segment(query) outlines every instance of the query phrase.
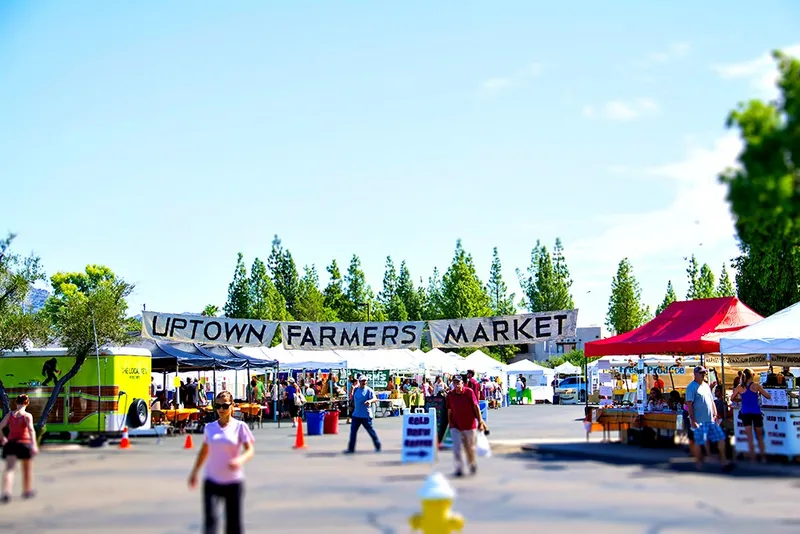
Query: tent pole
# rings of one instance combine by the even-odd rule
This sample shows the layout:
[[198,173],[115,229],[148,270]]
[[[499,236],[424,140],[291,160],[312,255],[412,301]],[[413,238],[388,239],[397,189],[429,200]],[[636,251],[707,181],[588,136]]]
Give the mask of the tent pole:
[[727,394],[725,384],[725,378],[724,373],[725,369],[724,364],[724,356],[721,351],[720,353],[720,357],[721,371],[722,376],[720,378],[720,382],[722,386],[723,394],[723,398],[727,403]]

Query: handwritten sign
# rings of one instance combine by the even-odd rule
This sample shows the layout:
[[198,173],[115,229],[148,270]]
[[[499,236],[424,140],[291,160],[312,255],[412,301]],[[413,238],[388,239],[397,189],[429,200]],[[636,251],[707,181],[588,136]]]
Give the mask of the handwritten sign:
[[434,463],[436,458],[437,438],[436,409],[431,409],[426,413],[404,413],[402,430],[403,436],[401,454],[401,463]]

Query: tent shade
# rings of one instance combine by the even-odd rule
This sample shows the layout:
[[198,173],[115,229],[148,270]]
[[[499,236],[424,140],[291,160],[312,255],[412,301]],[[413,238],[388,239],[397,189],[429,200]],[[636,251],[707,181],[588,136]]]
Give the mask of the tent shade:
[[553,369],[542,366],[530,360],[524,359],[511,364],[506,367],[506,371],[510,373],[519,373],[541,371],[545,374],[554,374],[555,372]]
[[277,363],[273,360],[254,358],[232,348],[216,346],[202,346],[198,344],[169,342],[145,339],[141,338],[131,346],[148,349],[152,355],[152,361],[151,366],[154,371],[172,371],[177,367],[183,370],[199,370],[224,369],[239,370],[248,368],[257,369],[274,367]]
[[569,362],[565,362],[557,366],[553,369],[559,374],[573,375],[576,374],[582,374],[583,370],[579,367]]
[[776,313],[757,323],[725,336],[720,339],[720,352],[726,355],[773,354],[800,354],[800,302]]
[[506,366],[501,362],[493,358],[480,350],[476,350],[464,359],[462,367],[465,367],[467,370],[472,369],[478,374],[484,374],[504,371]]
[[585,343],[585,357],[620,355],[680,354],[688,355],[718,353],[720,349],[720,338],[759,321],[763,318],[735,297],[719,298],[674,302],[651,321],[632,331],[609,338]]

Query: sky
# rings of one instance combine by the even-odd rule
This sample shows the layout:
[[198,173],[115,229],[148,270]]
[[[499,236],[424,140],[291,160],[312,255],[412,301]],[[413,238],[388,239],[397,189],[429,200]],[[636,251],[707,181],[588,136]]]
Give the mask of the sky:
[[130,311],[200,312],[206,304],[224,305],[237,254],[265,259],[277,233],[300,266],[315,264],[326,284],[325,266],[335,258],[343,269],[357,253],[375,293],[380,290],[386,256],[406,261],[414,278],[427,280],[434,267],[446,270],[459,238],[486,281],[493,247],[498,247],[508,286],[520,296],[515,268],[525,270],[537,239],[550,247],[558,236],[563,241],[581,326],[604,323],[612,278],[622,257],[630,258],[645,302],[655,309],[671,279],[679,296],[686,295],[685,257],[692,254],[718,272],[737,252],[733,220],[717,175],[734,162],[740,147],[737,132],[725,129],[726,114],[741,100],[775,97],[772,48],[800,53],[800,4],[790,0],[732,7],[729,2],[531,2],[409,1],[395,4],[356,2],[112,2],[11,0],[0,3],[0,231],[18,233],[15,250],[40,255],[48,274],[103,263],[136,286]]

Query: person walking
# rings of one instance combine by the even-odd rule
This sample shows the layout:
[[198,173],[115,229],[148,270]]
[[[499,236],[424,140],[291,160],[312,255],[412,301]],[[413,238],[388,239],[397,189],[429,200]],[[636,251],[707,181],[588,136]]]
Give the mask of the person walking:
[[770,394],[759,384],[753,381],[753,371],[748,368],[744,370],[741,383],[733,390],[732,397],[733,401],[741,400],[741,408],[739,414],[739,418],[742,423],[747,437],[750,461],[755,464],[756,458],[754,439],[754,432],[759,446],[761,463],[766,461],[764,437],[764,418],[759,402],[759,396],[763,395],[766,399],[771,399]]
[[463,453],[465,452],[470,471],[473,475],[477,473],[476,448],[477,431],[486,431],[487,427],[483,420],[477,399],[472,389],[465,386],[460,375],[453,378],[454,390],[446,397],[446,402],[453,446],[453,453],[456,477],[462,477],[464,473]]
[[352,454],[355,452],[356,440],[358,431],[363,425],[373,442],[376,452],[381,452],[381,444],[378,436],[373,426],[373,418],[371,405],[377,402],[378,400],[373,390],[367,386],[367,377],[361,374],[358,378],[358,387],[354,389],[352,397],[353,405],[352,424],[351,422],[348,447],[344,454]]
[[[16,400],[16,410],[8,413],[0,422],[0,443],[3,447],[2,457],[7,463],[3,474],[2,493],[0,497],[0,502],[5,503],[10,502],[13,483],[14,471],[17,461],[21,461],[23,480],[23,499],[29,499],[35,496],[33,489],[33,467],[32,462],[33,458],[38,452],[38,448],[32,415],[26,411],[30,401],[26,394],[20,394]],[[7,440],[3,435],[2,431],[7,425],[9,429],[9,434]]]
[[217,395],[214,406],[219,419],[205,426],[203,443],[197,457],[189,478],[189,486],[191,490],[197,487],[199,471],[204,464],[206,465],[203,488],[204,534],[216,534],[219,520],[218,508],[219,502],[224,502],[225,510],[225,534],[240,534],[244,532],[242,524],[242,503],[244,491],[244,474],[243,465],[254,456],[254,438],[247,424],[232,417],[234,409],[231,392],[224,391]]
[[726,436],[719,423],[721,415],[717,413],[714,400],[710,387],[705,381],[708,371],[702,366],[696,366],[694,370],[694,380],[686,387],[686,408],[688,412],[690,424],[694,434],[694,442],[693,446],[697,469],[702,469],[702,446],[709,442],[715,443],[719,453],[723,471],[728,472],[733,468],[733,464],[726,458]]

